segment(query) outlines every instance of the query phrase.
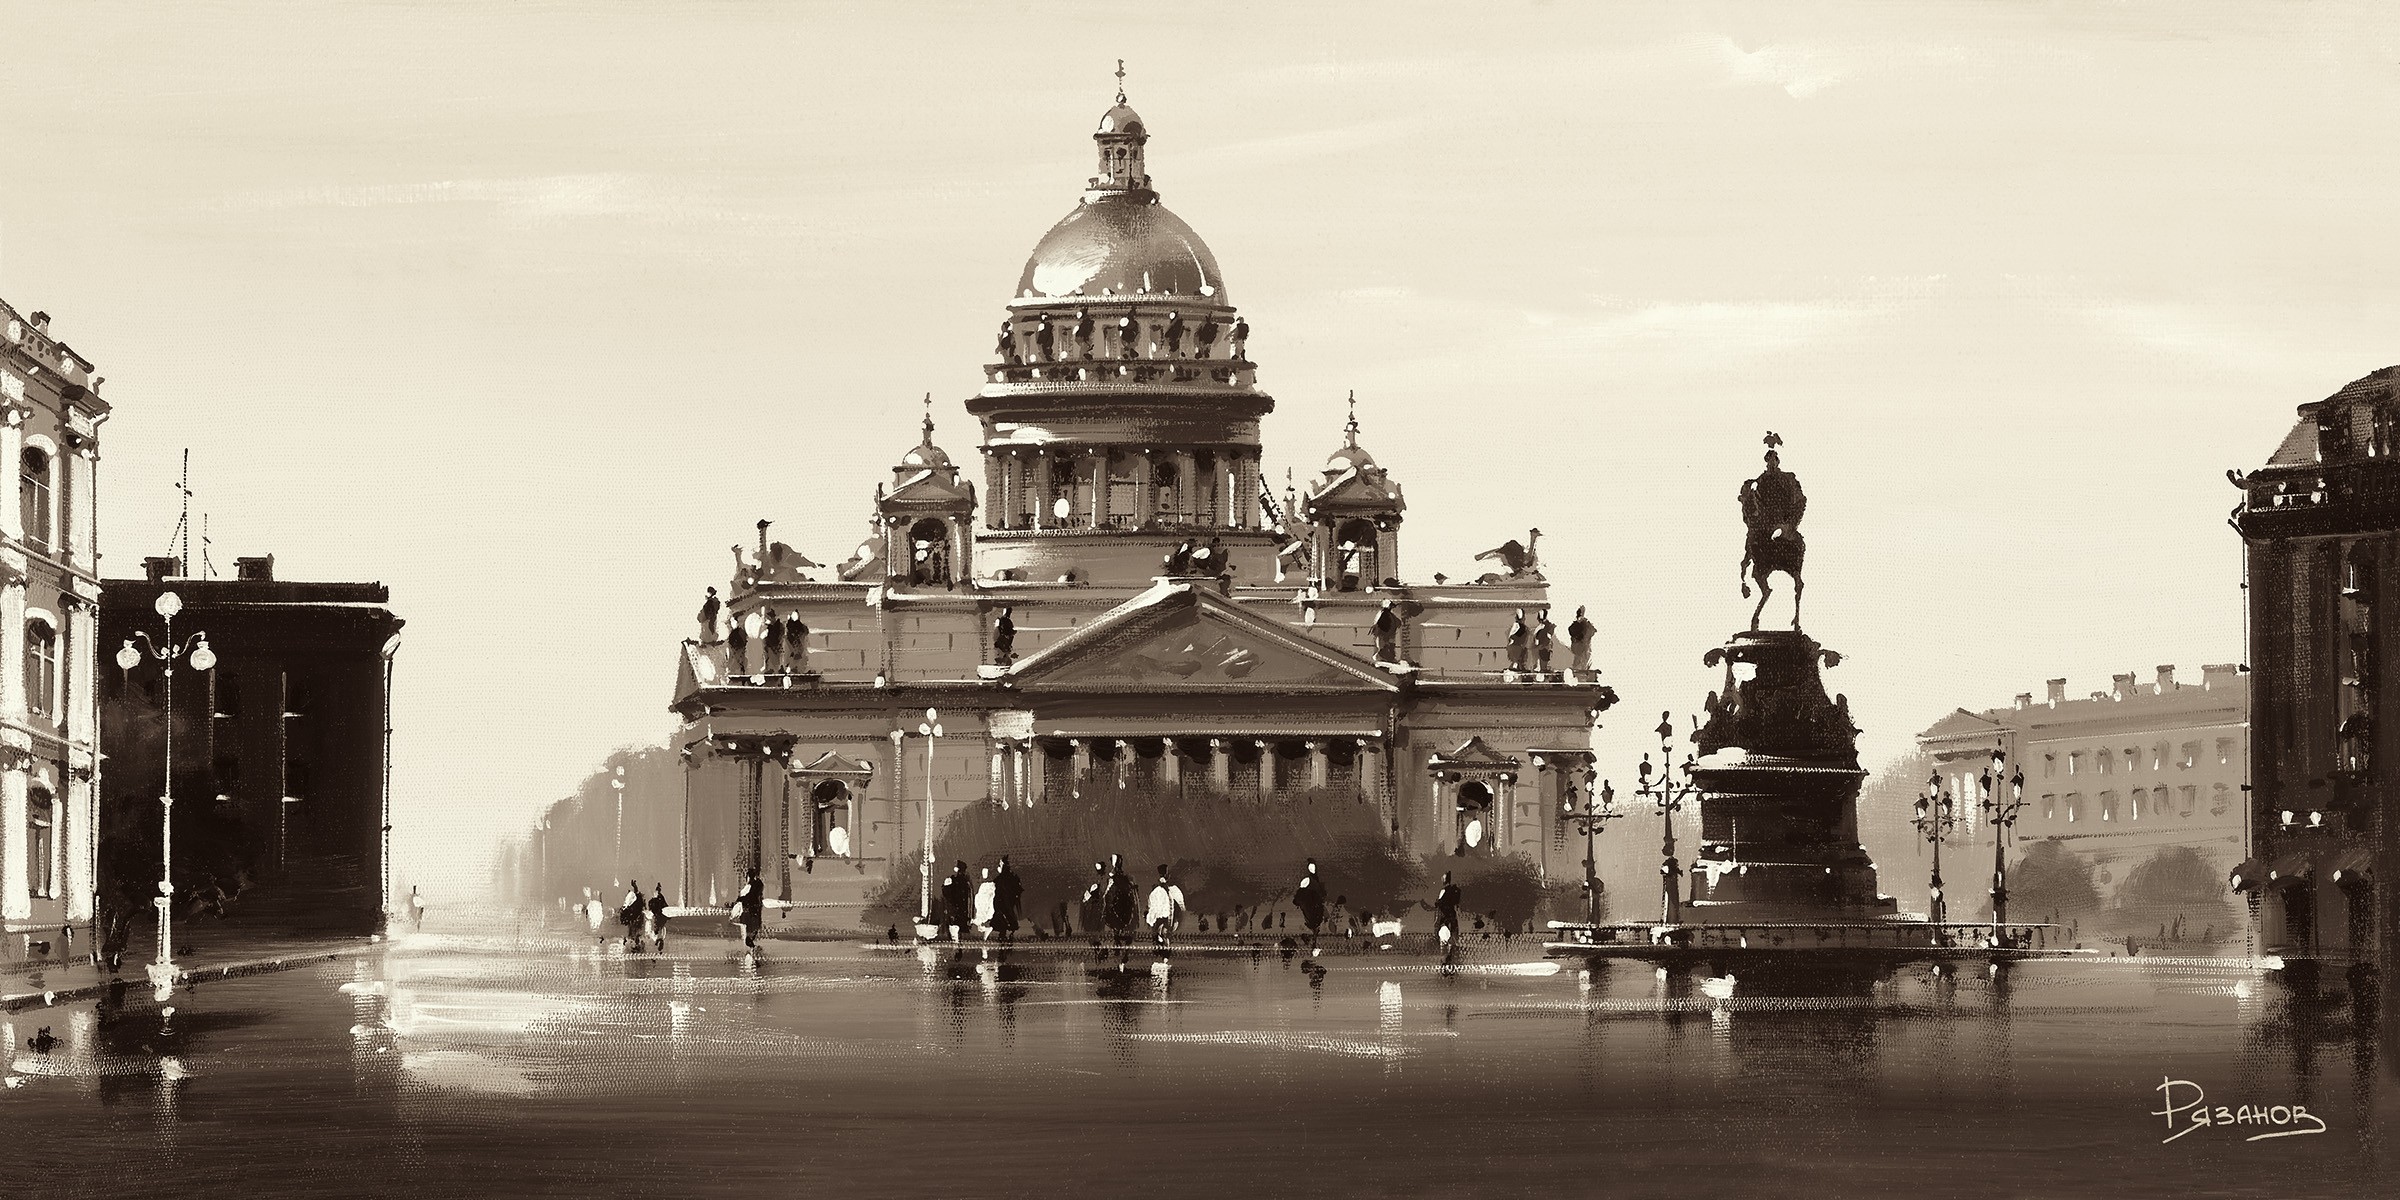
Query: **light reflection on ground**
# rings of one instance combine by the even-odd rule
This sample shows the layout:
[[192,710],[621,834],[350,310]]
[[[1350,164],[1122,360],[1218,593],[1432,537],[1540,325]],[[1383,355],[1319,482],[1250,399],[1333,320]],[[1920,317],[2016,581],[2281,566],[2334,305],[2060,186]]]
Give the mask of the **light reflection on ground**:
[[[2296,1006],[2269,972],[2209,962],[2035,964],[1937,977],[1923,967],[1838,984],[1541,961],[1535,946],[1480,945],[1461,971],[1393,956],[1187,953],[1166,964],[1027,949],[1008,957],[779,942],[753,967],[728,944],[689,939],[666,958],[595,953],[578,943],[422,933],[355,959],[178,992],[168,1018],[137,987],[128,999],[9,1014],[0,1175],[58,1195],[346,1195],[1031,1194],[1414,1194],[2019,1195],[2390,1194],[2395,1086],[2387,1047],[2349,1034],[2346,1013]],[[2211,1128],[2162,1146],[2159,1083],[2190,1079],[2219,1103],[2305,1104],[2330,1131],[2257,1143]]]

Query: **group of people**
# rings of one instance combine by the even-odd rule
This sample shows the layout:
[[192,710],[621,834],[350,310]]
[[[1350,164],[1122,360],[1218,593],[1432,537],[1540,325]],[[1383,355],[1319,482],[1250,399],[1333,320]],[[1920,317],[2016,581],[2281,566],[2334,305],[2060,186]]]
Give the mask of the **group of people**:
[[1222,577],[1231,572],[1221,539],[1211,537],[1203,543],[1187,538],[1163,559],[1162,566],[1163,574],[1170,577]]
[[725,608],[715,588],[711,586],[697,615],[701,645],[712,644],[721,640],[727,645],[729,672],[736,675],[755,673],[804,673],[808,671],[810,628],[796,611],[780,618],[771,606],[758,613],[761,648],[755,667],[750,663],[750,634],[744,617],[724,622]]
[[[627,890],[616,910],[617,920],[622,929],[623,946],[628,953],[639,953],[646,941],[652,953],[663,953],[668,903],[664,895],[663,883],[657,884],[652,896],[644,897],[636,881],[629,881]],[[592,932],[601,948],[605,949],[611,938],[604,932],[607,910],[599,891],[586,889],[583,910]]]
[[[1541,610],[1529,621],[1524,609],[1516,609],[1507,642],[1510,671],[1548,673],[1552,668],[1557,630],[1546,609]],[[1596,627],[1588,618],[1584,609],[1579,607],[1568,630],[1571,668],[1579,673],[1590,670],[1591,649]]]
[[1013,942],[1022,918],[1023,886],[1020,876],[1011,868],[1007,854],[999,855],[997,867],[983,867],[979,881],[971,876],[966,860],[957,860],[952,871],[939,887],[939,912],[928,914],[928,923],[947,932],[954,942],[966,940],[969,929],[986,941]]
[[1095,862],[1095,878],[1079,898],[1081,927],[1089,931],[1106,931],[1116,948],[1128,947],[1138,918],[1151,930],[1155,947],[1163,953],[1171,949],[1171,936],[1179,930],[1188,907],[1183,891],[1171,878],[1168,866],[1159,864],[1157,881],[1145,897],[1139,896],[1120,855],[1112,854],[1105,863]]

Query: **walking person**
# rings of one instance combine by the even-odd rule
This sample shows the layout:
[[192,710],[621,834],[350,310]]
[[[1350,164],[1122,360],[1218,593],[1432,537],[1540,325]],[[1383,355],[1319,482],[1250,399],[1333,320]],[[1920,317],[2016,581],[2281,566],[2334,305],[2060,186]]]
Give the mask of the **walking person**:
[[758,952],[758,939],[763,922],[764,899],[762,882],[757,867],[750,867],[743,885],[734,902],[735,917],[742,930],[743,943],[746,954],[755,956]]
[[1170,936],[1178,929],[1186,907],[1185,897],[1180,887],[1170,881],[1166,864],[1161,864],[1158,869],[1158,881],[1149,895],[1146,915],[1152,931],[1156,948],[1161,955],[1171,954]]
[[1442,877],[1442,884],[1433,905],[1437,913],[1437,937],[1446,963],[1452,961],[1456,953],[1459,929],[1459,907],[1463,899],[1463,892],[1453,881],[1450,873],[1445,872]]
[[648,903],[649,923],[654,953],[663,954],[665,949],[664,936],[668,921],[668,905],[663,889],[663,883],[658,883]]
[[995,892],[995,931],[1003,944],[1012,943],[1022,917],[1023,889],[1022,878],[1011,868],[1008,855],[1002,854],[994,876]]
[[1308,859],[1303,877],[1293,896],[1293,903],[1302,916],[1307,930],[1307,941],[1313,955],[1318,946],[1319,935],[1327,914],[1326,888],[1318,873],[1317,865],[1313,859]]
[[622,900],[617,913],[619,923],[622,928],[625,949],[628,954],[640,953],[642,943],[642,930],[646,915],[645,899],[639,890],[638,881],[629,881],[628,890]]
[[413,931],[421,931],[426,904],[417,885],[412,885],[408,905]]
[[1123,868],[1120,856],[1112,854],[1103,897],[1103,917],[1117,948],[1121,950],[1128,946],[1136,914],[1135,889]]
[[590,931],[595,938],[596,944],[600,949],[606,949],[607,937],[602,931],[605,914],[604,902],[589,888],[584,888],[585,898],[581,906],[587,919]]
[[964,860],[958,860],[949,876],[940,887],[944,912],[936,922],[949,928],[953,942],[961,942],[967,925],[971,920],[973,885],[969,878],[967,865]]
[[990,867],[981,869],[981,877],[974,896],[974,923],[980,932],[983,940],[989,943],[997,929],[997,887]]

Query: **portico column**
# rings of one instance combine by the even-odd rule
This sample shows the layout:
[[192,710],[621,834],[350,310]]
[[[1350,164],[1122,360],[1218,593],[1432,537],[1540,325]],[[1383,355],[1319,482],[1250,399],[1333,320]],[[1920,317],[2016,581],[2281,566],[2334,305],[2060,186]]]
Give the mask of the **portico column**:
[[1174,452],[1177,472],[1175,512],[1178,522],[1194,522],[1197,518],[1197,506],[1200,493],[1195,452],[1188,450]]
[[1009,752],[1005,745],[999,741],[987,738],[986,742],[989,789],[991,797],[1004,806],[1008,804],[1006,756]]
[[1276,788],[1276,768],[1278,756],[1274,744],[1264,739],[1254,741],[1259,751],[1259,766],[1258,771],[1259,791],[1262,798],[1272,795]]
[[1104,447],[1093,453],[1090,469],[1092,484],[1092,499],[1089,526],[1094,529],[1105,527],[1108,504],[1109,479],[1108,475],[1109,455]]
[[773,809],[773,835],[771,840],[774,866],[770,877],[777,890],[777,898],[788,901],[791,896],[791,854],[790,841],[791,777],[788,771],[779,768],[776,772],[779,779],[779,795]]
[[29,755],[12,747],[0,752],[0,809],[0,919],[21,920],[30,918],[28,822],[28,783]]
[[1154,519],[1156,511],[1155,476],[1151,450],[1145,447],[1139,453],[1135,483],[1135,517],[1137,524],[1146,524]]
[[1314,789],[1324,789],[1328,782],[1328,761],[1323,742],[1312,740],[1305,743],[1308,759],[1309,786]]
[[69,768],[65,811],[71,837],[62,839],[67,860],[65,873],[67,915],[71,920],[90,921],[93,917],[93,879],[91,873],[95,848],[94,837],[96,810],[90,765]]
[[1499,778],[1495,802],[1502,810],[1498,821],[1499,831],[1503,835],[1495,851],[1503,854],[1511,852],[1515,844],[1515,831],[1516,815],[1514,803],[1514,782],[1510,776],[1504,775]]
[[1020,769],[1021,773],[1020,793],[1028,804],[1036,803],[1043,797],[1044,775],[1047,754],[1039,741],[1034,739],[1028,739],[1021,743]]
[[1361,796],[1372,799],[1379,799],[1376,784],[1378,773],[1374,768],[1378,756],[1371,739],[1356,739],[1355,778]]
[[1004,507],[999,502],[1005,499],[1005,457],[1001,452],[987,446],[983,450],[985,481],[984,493],[987,505],[986,528],[1000,528],[1004,519]]
[[1181,779],[1181,750],[1178,742],[1174,737],[1165,738],[1161,757],[1160,776],[1162,782],[1166,787],[1179,790]]
[[[760,865],[762,824],[764,756],[752,758],[743,763],[738,783],[740,826],[737,835],[740,857],[735,864],[738,870]],[[615,868],[621,871],[624,866],[620,861]]]
[[1049,510],[1052,487],[1052,463],[1048,449],[1035,450],[1032,473],[1033,501],[1030,507],[1033,516],[1032,527],[1037,530],[1050,528],[1054,518]]
[[1070,795],[1080,796],[1082,788],[1088,777],[1090,768],[1090,755],[1089,748],[1082,739],[1069,739],[1071,755]]
[[1213,738],[1208,741],[1210,756],[1210,780],[1212,788],[1218,795],[1230,792],[1230,743],[1225,739]]
[[1255,516],[1259,465],[1255,451],[1245,449],[1236,452],[1235,491],[1232,508],[1234,515],[1233,524],[1240,528],[1251,528],[1259,523]]

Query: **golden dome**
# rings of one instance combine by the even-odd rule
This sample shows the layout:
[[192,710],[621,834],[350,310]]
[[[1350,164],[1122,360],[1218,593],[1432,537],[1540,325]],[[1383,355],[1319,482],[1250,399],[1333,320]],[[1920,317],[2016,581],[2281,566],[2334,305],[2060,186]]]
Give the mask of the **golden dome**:
[[1019,299],[1111,296],[1185,297],[1220,306],[1230,305],[1213,254],[1195,232],[1151,195],[1112,192],[1082,203],[1041,238],[1022,272],[1016,294]]

